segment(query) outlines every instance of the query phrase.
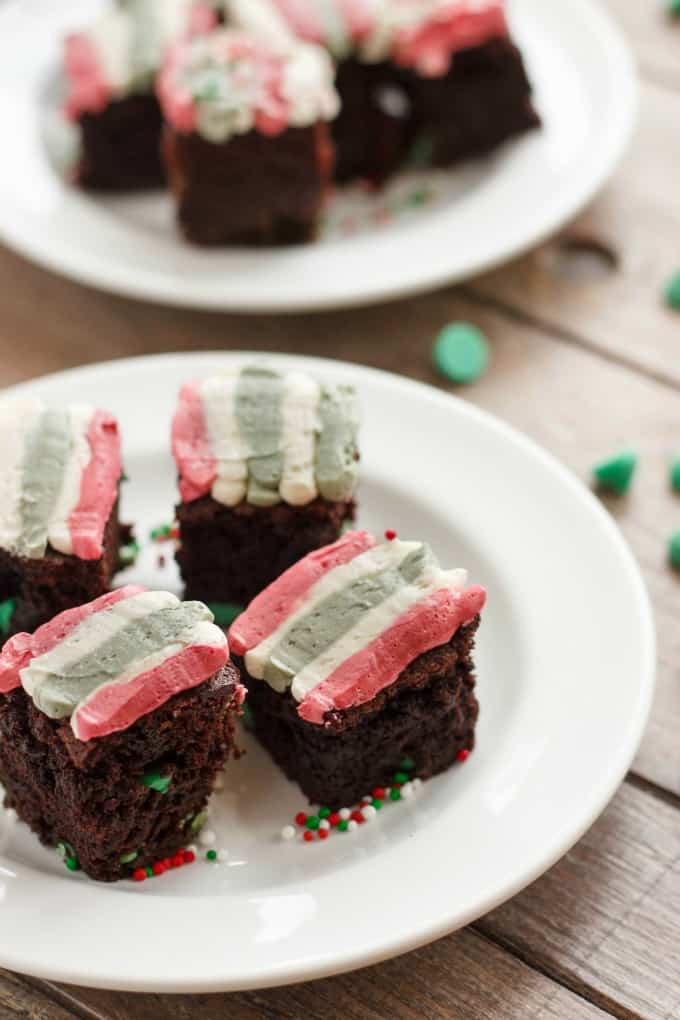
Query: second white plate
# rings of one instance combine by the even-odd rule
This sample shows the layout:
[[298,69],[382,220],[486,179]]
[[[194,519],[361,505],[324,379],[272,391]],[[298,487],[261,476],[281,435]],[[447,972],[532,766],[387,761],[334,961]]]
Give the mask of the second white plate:
[[170,199],[164,194],[97,200],[63,184],[47,156],[54,143],[54,89],[63,33],[91,20],[95,0],[8,0],[0,10],[0,115],[9,143],[0,162],[0,237],[23,254],[56,271],[111,291],[164,303],[226,310],[286,311],[347,306],[401,296],[466,278],[526,250],[565,223],[595,194],[615,167],[631,131],[636,107],[636,86],[631,57],[618,31],[595,0],[548,3],[543,0],[509,0],[513,33],[524,52],[544,127],[504,148],[492,158],[449,172],[400,176],[383,194],[371,197],[349,190],[332,203],[322,240],[301,247],[263,250],[233,249],[201,251],[184,244],[176,233]]

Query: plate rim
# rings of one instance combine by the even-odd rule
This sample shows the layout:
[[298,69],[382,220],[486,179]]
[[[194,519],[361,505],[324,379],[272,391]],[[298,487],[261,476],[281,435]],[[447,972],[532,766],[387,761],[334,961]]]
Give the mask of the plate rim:
[[[167,307],[188,308],[248,314],[290,314],[369,306],[392,300],[404,299],[451,285],[491,270],[541,244],[576,216],[601,189],[620,161],[629,143],[637,119],[639,104],[639,86],[634,58],[623,33],[608,11],[595,0],[573,0],[564,9],[567,17],[579,16],[602,41],[606,67],[611,80],[616,82],[616,104],[611,109],[598,160],[589,177],[583,177],[562,205],[554,206],[542,222],[531,224],[528,232],[517,231],[511,242],[498,247],[494,254],[478,253],[465,264],[450,270],[443,267],[406,279],[371,285],[368,278],[354,280],[344,295],[318,293],[288,297],[271,297],[263,293],[251,298],[222,294],[217,281],[210,291],[177,285],[178,273],[167,276],[145,270],[142,276],[123,272],[120,265],[108,266],[116,271],[107,278],[102,266],[88,262],[87,255],[78,256],[76,247],[67,257],[63,245],[55,250],[38,237],[26,236],[17,222],[6,222],[0,214],[0,238],[9,247],[30,261],[50,271],[91,288],[136,300],[152,301]],[[10,0],[6,7],[7,12],[21,0]],[[199,258],[207,253],[197,251]]]
[[[656,637],[652,604],[637,561],[613,518],[580,479],[540,444],[492,413],[425,383],[379,369],[329,358],[267,352],[274,360],[298,364],[322,373],[326,365],[420,393],[444,406],[452,401],[460,412],[492,429],[501,440],[512,442],[554,475],[600,521],[631,584],[631,592],[635,597],[640,625],[641,669],[634,714],[629,718],[625,746],[620,747],[615,767],[609,766],[591,792],[589,809],[577,825],[565,825],[560,833],[550,841],[550,847],[530,869],[462,914],[452,912],[432,923],[420,924],[415,931],[388,936],[374,950],[348,950],[330,960],[285,962],[265,974],[247,975],[244,981],[214,975],[211,979],[190,977],[137,979],[125,978],[119,965],[106,972],[106,964],[93,974],[74,966],[70,970],[14,955],[8,941],[0,947],[0,966],[50,980],[116,990],[165,993],[175,992],[198,993],[233,991],[270,987],[323,978],[373,964],[409,952],[461,928],[511,898],[548,870],[582,837],[606,807],[620,785],[639,746],[650,715],[655,686],[656,664]],[[191,365],[194,371],[200,371],[200,362],[259,356],[262,352],[232,351],[200,351],[150,355],[119,359],[78,367],[24,381],[0,391],[3,397],[14,395],[40,384],[58,384],[105,372],[124,373],[144,361],[157,369],[162,363]],[[81,886],[87,899],[95,900],[99,892],[112,895],[111,890],[93,883]]]

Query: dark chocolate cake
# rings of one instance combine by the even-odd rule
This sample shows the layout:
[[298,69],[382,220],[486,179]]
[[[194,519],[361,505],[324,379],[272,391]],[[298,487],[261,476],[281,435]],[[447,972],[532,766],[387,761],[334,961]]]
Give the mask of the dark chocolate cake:
[[182,502],[176,510],[181,535],[177,556],[188,597],[198,597],[209,603],[228,603],[244,606],[282,572],[306,554],[337,539],[345,523],[354,519],[358,460],[357,437],[359,416],[355,393],[351,387],[322,385],[301,372],[280,373],[264,365],[243,366],[217,377],[184,385],[173,425],[173,449],[178,469]]
[[243,694],[223,633],[211,623],[212,616],[200,603],[181,603],[172,595],[128,587],[60,616],[31,635],[17,635],[6,644],[0,656],[0,775],[6,794],[5,800],[46,844],[60,848],[69,868],[82,868],[90,877],[103,881],[143,876],[147,868],[159,873],[200,828],[202,814],[216,776],[234,750],[233,725]]
[[405,759],[413,763],[411,778],[426,778],[443,770],[474,746],[474,731],[478,714],[472,648],[486,594],[480,586],[465,588],[466,571],[442,571],[429,548],[422,543],[392,540],[380,546],[368,532],[349,532],[339,542],[304,559],[262,592],[229,630],[230,644],[242,667],[254,733],[291,780],[295,780],[309,799],[333,809],[353,804],[377,786],[386,785]]
[[63,610],[90,601],[108,590],[119,565],[119,548],[129,540],[130,529],[118,521],[118,489],[122,471],[118,425],[112,415],[85,405],[73,405],[61,410],[49,408],[37,399],[4,402],[0,407],[0,420],[5,438],[0,456],[0,485],[4,497],[0,506],[0,600],[14,611],[3,630],[7,633],[34,628]]

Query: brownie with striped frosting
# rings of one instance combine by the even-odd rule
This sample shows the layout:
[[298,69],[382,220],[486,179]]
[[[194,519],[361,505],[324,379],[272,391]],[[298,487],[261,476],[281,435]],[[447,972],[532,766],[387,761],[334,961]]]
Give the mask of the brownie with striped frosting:
[[320,383],[301,371],[279,371],[267,365],[243,363],[215,377],[187,382],[182,388],[173,424],[172,439],[182,501],[176,509],[181,539],[177,558],[186,587],[186,597],[245,607],[253,597],[301,557],[337,539],[345,523],[354,519],[359,454],[358,449],[359,408],[355,390],[349,385]]
[[230,657],[227,639],[204,604],[180,601],[175,595],[128,586],[61,614],[31,634],[21,632],[8,640],[0,654],[0,778],[6,793],[5,800],[46,844],[60,848],[70,868],[80,867],[93,878],[104,881],[118,880],[173,856],[195,836],[216,776],[235,749],[233,726],[245,693]]
[[118,495],[122,469],[119,430],[116,420],[110,413],[82,404],[54,409],[35,397],[0,402],[0,427],[3,437],[0,454],[0,599],[6,612],[3,617],[5,634],[38,626],[61,611],[97,597],[109,589],[119,563],[119,548],[129,540],[129,529],[118,521]]
[[414,774],[424,779],[450,766],[461,752],[472,750],[478,710],[472,649],[486,593],[480,586],[468,586],[465,570],[442,570],[426,543],[394,539],[380,544],[368,531],[347,532],[339,541],[302,559],[265,590],[231,626],[228,639],[248,690],[248,704],[256,735],[289,777],[297,782],[311,801],[334,808],[351,804],[377,786],[385,785],[405,758],[414,762]]

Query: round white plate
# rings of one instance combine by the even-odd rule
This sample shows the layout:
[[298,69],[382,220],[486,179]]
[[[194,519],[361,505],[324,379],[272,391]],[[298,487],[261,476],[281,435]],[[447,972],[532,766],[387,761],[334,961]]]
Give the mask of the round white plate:
[[[0,826],[0,966],[72,983],[149,991],[233,990],[304,980],[362,966],[416,947],[476,919],[533,880],[565,853],[597,817],[621,781],[640,741],[653,690],[655,643],[649,601],[634,561],[611,518],[581,484],[531,441],[469,404],[400,377],[329,360],[276,357],[269,360],[358,386],[364,409],[359,524],[379,532],[392,526],[403,536],[429,540],[445,566],[464,565],[489,590],[476,655],[481,707],[477,749],[467,762],[424,784],[415,799],[387,806],[374,822],[321,843],[282,842],[278,833],[305,804],[299,792],[246,735],[247,757],[226,767],[224,789],[213,796],[210,823],[230,860],[216,865],[203,861],[140,885],[126,881],[107,887],[66,871],[54,852],[44,849],[23,825],[5,817]],[[120,417],[127,473],[122,516],[137,521],[140,537],[172,514],[176,474],[169,453],[169,422],[180,382],[218,370],[235,355],[199,354],[142,358],[67,372],[15,388],[57,401],[100,401]],[[157,565],[159,546],[149,544],[129,578],[159,587],[178,586],[173,564]]]
[[509,0],[513,32],[526,57],[544,127],[509,145],[492,157],[452,172],[412,174],[398,178],[384,193],[370,198],[353,189],[332,202],[322,239],[304,246],[284,249],[204,251],[183,243],[175,231],[171,201],[166,194],[97,200],[64,184],[53,165],[63,146],[63,123],[56,112],[60,42],[66,31],[90,22],[98,0],[9,0],[0,9],[0,118],[7,143],[0,161],[0,238],[23,254],[57,272],[115,292],[170,304],[245,311],[286,311],[346,306],[406,295],[471,276],[528,249],[565,223],[593,196],[613,170],[628,139],[636,110],[636,86],[631,58],[619,33],[595,0],[548,3],[543,0]]

